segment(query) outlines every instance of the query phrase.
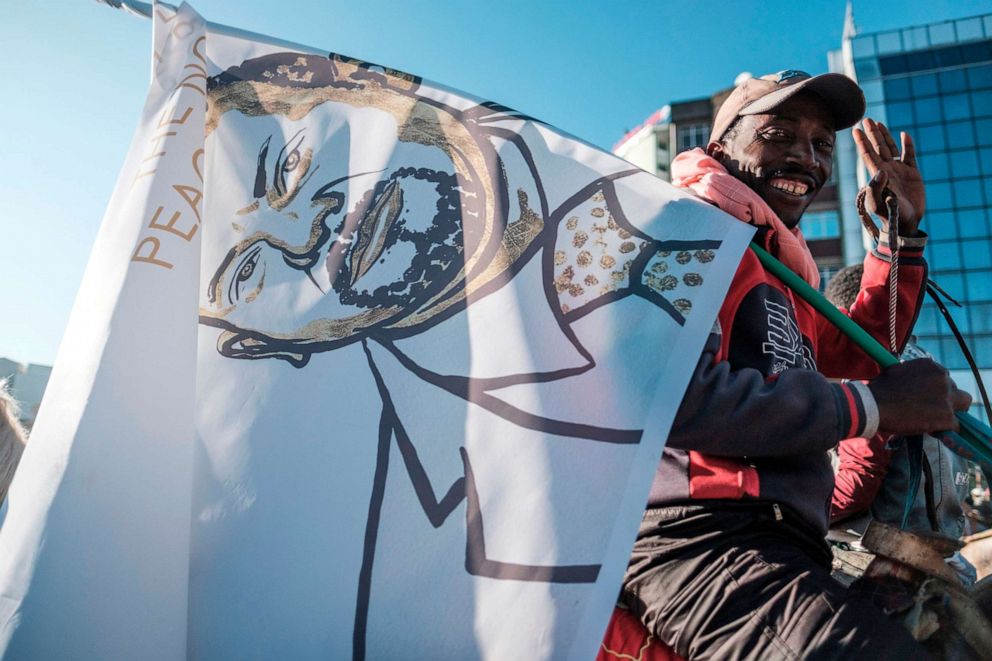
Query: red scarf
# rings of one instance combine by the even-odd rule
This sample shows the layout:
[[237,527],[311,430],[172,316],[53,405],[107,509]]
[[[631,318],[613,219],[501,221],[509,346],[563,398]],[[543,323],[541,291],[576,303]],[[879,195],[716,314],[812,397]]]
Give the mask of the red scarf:
[[724,211],[743,221],[758,227],[767,227],[768,250],[815,288],[819,287],[820,278],[819,271],[798,226],[792,229],[787,228],[765,201],[749,187],[729,173],[723,165],[700,148],[680,153],[673,161],[671,166],[672,182],[676,187],[688,188],[704,199],[711,202]]

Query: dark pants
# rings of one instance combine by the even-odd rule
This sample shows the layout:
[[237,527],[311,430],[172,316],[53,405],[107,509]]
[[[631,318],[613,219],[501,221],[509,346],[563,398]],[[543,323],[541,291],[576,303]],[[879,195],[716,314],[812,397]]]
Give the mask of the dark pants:
[[808,529],[784,506],[777,513],[770,503],[731,501],[709,501],[648,510],[644,516],[625,579],[621,599],[656,637],[687,659],[897,659],[907,661],[929,657],[900,624],[888,618],[869,601],[852,595],[830,576],[830,550],[821,536]]

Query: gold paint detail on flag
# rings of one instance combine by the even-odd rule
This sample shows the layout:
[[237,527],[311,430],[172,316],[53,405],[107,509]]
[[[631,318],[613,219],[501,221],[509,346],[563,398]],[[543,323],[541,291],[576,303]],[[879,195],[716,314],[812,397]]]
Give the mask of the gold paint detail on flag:
[[[385,307],[372,309],[350,317],[341,319],[320,319],[312,321],[297,331],[286,333],[274,331],[269,331],[265,334],[271,338],[298,341],[300,337],[313,338],[318,341],[348,338],[353,336],[363,329],[385,321],[402,312],[401,308],[395,307]],[[268,346],[265,341],[245,336],[240,333],[223,330],[218,339],[218,347],[238,337],[243,346]],[[300,341],[299,348],[304,348],[307,343]]]
[[562,312],[568,312],[579,308],[599,296],[611,293],[629,286],[629,273],[634,260],[647,245],[647,240],[633,240],[632,234],[617,223],[610,210],[602,192],[598,191],[576,207],[563,225],[555,255],[555,288],[561,298],[560,305]]
[[[692,301],[684,295],[691,289],[701,286],[705,280],[701,272],[715,257],[715,251],[708,249],[700,249],[693,251],[684,250],[673,253],[669,251],[662,251],[653,256],[644,269],[642,280],[646,286],[669,299],[674,307],[685,316],[691,311]],[[676,298],[671,297],[679,294],[683,295]]]
[[[202,185],[203,180],[201,162],[205,151],[201,148],[193,151],[183,169],[184,181],[173,182],[169,187],[184,203],[194,218],[184,218],[183,206],[170,200],[163,204],[151,204],[155,209],[147,223],[142,229],[142,235],[129,261],[148,264],[170,270],[175,263],[159,255],[163,248],[163,240],[174,241],[169,235],[177,237],[189,244],[201,225],[200,206],[203,198]],[[187,104],[180,91],[184,88],[192,89],[202,95],[206,95],[206,69],[191,60],[196,59],[205,65],[205,58],[200,49],[206,38],[200,35],[189,47],[189,59],[183,69],[193,69],[199,73],[187,76],[176,83],[160,116],[157,127],[161,129],[168,127],[174,129],[162,131],[150,138],[146,153],[131,181],[132,189],[138,181],[157,174],[160,164],[171,158],[187,158],[181,147],[179,153],[174,153],[174,147],[177,143],[185,146],[187,142],[178,136],[190,129],[189,121],[194,112],[194,107]],[[191,23],[180,23],[173,27],[172,33],[175,38],[185,38],[193,32]],[[198,78],[205,80],[202,89],[188,81]],[[179,34],[176,30],[182,26],[190,28],[186,34]],[[167,222],[160,222],[164,212],[168,214]]]

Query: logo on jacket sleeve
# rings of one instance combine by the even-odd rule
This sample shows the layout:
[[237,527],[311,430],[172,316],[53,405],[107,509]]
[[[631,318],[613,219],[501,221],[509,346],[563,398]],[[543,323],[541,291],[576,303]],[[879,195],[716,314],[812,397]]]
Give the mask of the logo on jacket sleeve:
[[776,374],[791,368],[802,368],[815,370],[816,366],[810,348],[804,344],[796,322],[787,307],[766,298],[764,304],[767,314],[768,329],[767,334],[767,341],[762,343],[762,352],[773,357],[773,363],[771,373]]

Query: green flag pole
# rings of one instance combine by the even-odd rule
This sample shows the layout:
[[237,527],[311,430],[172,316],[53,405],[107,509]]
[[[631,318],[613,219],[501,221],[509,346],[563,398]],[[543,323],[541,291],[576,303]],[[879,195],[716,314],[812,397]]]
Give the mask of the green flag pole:
[[[883,368],[890,367],[899,363],[899,359],[887,350],[871,335],[843,313],[803,279],[753,241],[750,247],[766,269],[778,278],[790,289],[813,307],[864,351]],[[957,412],[960,432],[948,432],[942,435],[945,443],[958,454],[992,468],[992,429],[968,413]]]

